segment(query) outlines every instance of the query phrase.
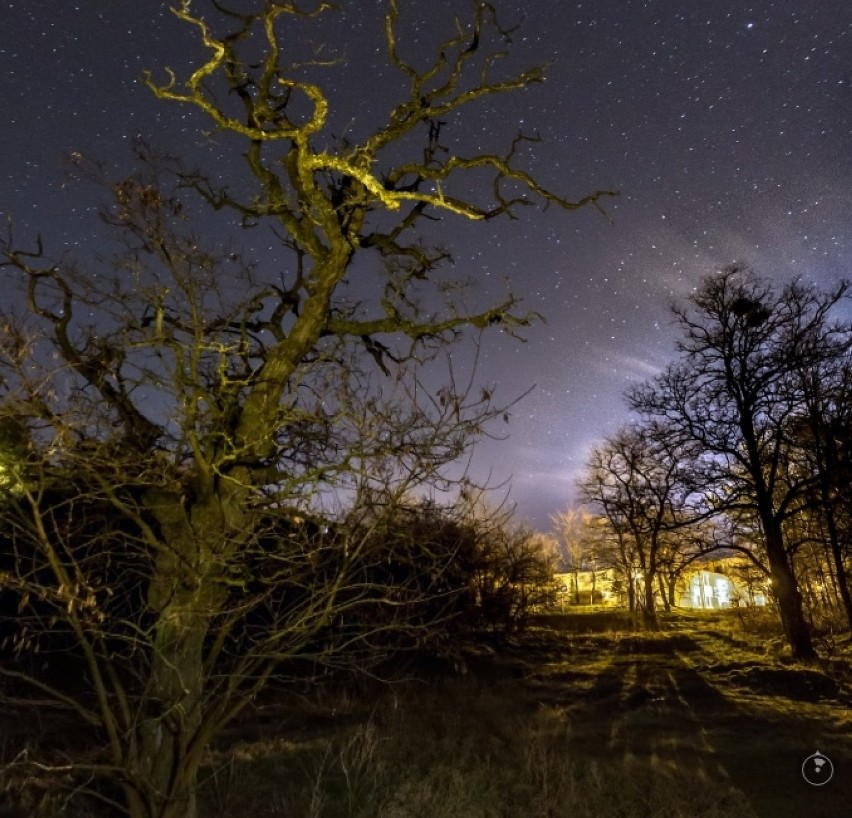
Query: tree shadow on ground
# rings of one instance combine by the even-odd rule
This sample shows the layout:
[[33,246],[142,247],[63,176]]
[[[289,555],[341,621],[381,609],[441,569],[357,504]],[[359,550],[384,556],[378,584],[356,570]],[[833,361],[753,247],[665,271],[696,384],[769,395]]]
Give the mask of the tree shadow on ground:
[[[827,725],[792,712],[788,701],[773,716],[757,718],[755,714],[732,700],[693,669],[682,666],[674,670],[675,682],[680,693],[701,726],[702,733],[732,782],[746,794],[756,814],[762,818],[835,818],[848,812],[852,796],[852,740],[833,734]],[[834,778],[824,787],[813,787],[802,778],[801,770],[804,760],[817,750],[827,754],[834,766]]]
[[[602,669],[594,684],[572,703],[571,751],[590,761],[605,764],[610,769],[641,769],[647,786],[694,788],[697,782],[719,793],[720,811],[708,813],[706,803],[696,804],[701,813],[743,817],[741,800],[735,794],[743,795],[756,818],[834,818],[847,813],[852,799],[852,740],[833,727],[831,720],[821,721],[817,712],[802,713],[795,701],[821,701],[810,672],[787,670],[786,687],[777,690],[778,679],[767,670],[739,680],[757,694],[756,704],[738,700],[729,680],[721,676],[722,688],[689,664],[698,646],[684,633],[667,637],[629,637],[615,647],[609,666]],[[834,779],[823,788],[807,785],[800,772],[805,759],[819,749],[834,763]],[[829,695],[836,686],[821,692]]]

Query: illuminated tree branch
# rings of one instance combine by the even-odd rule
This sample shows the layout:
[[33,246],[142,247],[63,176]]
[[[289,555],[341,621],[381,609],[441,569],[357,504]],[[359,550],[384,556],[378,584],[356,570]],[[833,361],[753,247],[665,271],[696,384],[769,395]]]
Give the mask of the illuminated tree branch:
[[[82,653],[87,670],[83,692],[57,689],[54,698],[107,735],[108,754],[86,769],[117,781],[130,818],[195,818],[197,774],[212,736],[252,702],[271,676],[286,673],[292,659],[365,668],[376,653],[428,636],[442,626],[455,593],[440,584],[451,553],[387,535],[414,491],[468,491],[464,470],[473,446],[511,406],[494,402],[494,388],[463,377],[443,346],[494,327],[513,335],[536,319],[512,293],[491,308],[466,309],[458,276],[443,282],[436,271],[451,255],[428,244],[418,229],[425,221],[453,217],[476,221],[514,215],[521,206],[598,207],[609,190],[570,200],[517,165],[523,136],[515,136],[504,154],[461,155],[446,148],[447,123],[479,101],[541,82],[542,68],[494,79],[508,36],[489,3],[478,4],[469,29],[458,24],[422,72],[406,61],[396,37],[401,4],[391,0],[385,26],[388,62],[408,79],[407,97],[391,110],[386,123],[355,143],[330,147],[331,88],[311,74],[334,66],[318,59],[286,66],[283,45],[305,19],[321,17],[334,7],[270,0],[255,14],[240,14],[213,0],[209,21],[184,0],[175,15],[196,33],[208,54],[182,84],[169,68],[165,84],[144,78],[157,98],[194,106],[242,144],[248,172],[237,189],[221,189],[210,176],[139,146],[140,172],[109,187],[112,201],[102,216],[124,242],[114,260],[56,264],[4,241],[1,259],[25,306],[0,348],[0,421],[21,424],[23,439],[13,477],[20,490],[0,493],[0,533],[8,539],[0,581],[12,594],[40,588],[39,605],[28,599],[26,620],[44,641],[59,640],[58,652]],[[268,226],[284,253],[274,266],[238,251],[207,227],[208,208],[236,214],[238,227]],[[32,667],[14,680],[31,682],[34,702],[51,694]],[[467,175],[491,177],[476,198],[465,187]],[[103,172],[76,156],[76,170],[103,183]],[[352,497],[350,506],[331,514],[325,496]],[[518,571],[530,563],[525,544],[519,540]],[[410,137],[419,130],[423,140],[412,155]]]

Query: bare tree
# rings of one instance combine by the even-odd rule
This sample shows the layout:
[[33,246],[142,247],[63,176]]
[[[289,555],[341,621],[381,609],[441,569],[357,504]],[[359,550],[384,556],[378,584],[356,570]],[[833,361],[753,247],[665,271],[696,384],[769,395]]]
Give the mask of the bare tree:
[[470,522],[478,543],[475,554],[474,588],[482,623],[486,626],[504,633],[522,631],[528,622],[529,615],[553,602],[552,584],[554,555],[551,542],[542,534],[511,524],[510,516],[492,512],[485,520],[477,517]]
[[653,628],[657,626],[655,599],[657,575],[662,565],[670,561],[675,542],[668,534],[694,521],[688,505],[692,492],[691,484],[687,479],[690,467],[687,451],[673,444],[667,429],[655,426],[644,428],[635,425],[623,428],[591,453],[587,475],[581,480],[580,487],[584,500],[603,513],[620,540],[630,540],[629,548],[624,542],[621,552],[634,563],[628,568],[631,599],[639,602],[645,626]]
[[[603,191],[573,202],[549,190],[515,164],[524,135],[516,135],[505,154],[459,155],[444,147],[447,123],[476,102],[542,81],[541,68],[497,77],[508,36],[489,3],[478,4],[469,27],[458,25],[424,69],[408,63],[397,40],[399,3],[390,0],[385,32],[388,59],[408,85],[407,95],[372,134],[332,150],[327,93],[309,74],[326,66],[290,63],[280,43],[298,41],[298,25],[333,11],[325,2],[306,12],[297,2],[265,2],[257,13],[236,13],[214,1],[205,18],[185,0],[175,14],[198,34],[209,56],[184,82],[146,80],[157,97],[197,107],[237,144],[247,160],[247,185],[229,189],[174,160],[148,154],[139,174],[111,186],[113,198],[104,218],[123,235],[124,247],[107,271],[95,261],[47,260],[40,244],[26,251],[9,236],[2,246],[6,286],[20,283],[22,308],[4,317],[2,353],[3,427],[13,431],[18,449],[4,466],[2,512],[10,557],[1,575],[34,629],[50,627],[70,645],[84,667],[74,690],[40,677],[37,670],[2,666],[17,702],[64,707],[100,736],[106,749],[75,763],[77,773],[110,779],[115,786],[93,792],[133,818],[194,818],[197,773],[212,736],[242,712],[285,661],[301,656],[327,662],[390,621],[399,625],[424,588],[423,579],[390,586],[373,571],[388,555],[374,548],[375,508],[362,524],[325,528],[329,496],[352,508],[378,491],[391,501],[429,485],[448,486],[447,465],[458,461],[496,413],[490,391],[451,375],[442,388],[426,388],[422,367],[465,328],[514,330],[530,323],[514,296],[478,313],[465,309],[463,292],[437,270],[449,255],[420,241],[419,227],[443,214],[480,221],[508,215],[536,201],[568,211],[600,201]],[[277,273],[193,229],[195,192],[212,209],[233,214],[244,228],[269,224],[292,261]],[[490,198],[472,199],[464,176],[490,176]],[[363,258],[371,284],[351,288],[357,258]],[[15,642],[24,654],[33,643],[28,632]]]
[[579,571],[594,567],[592,559],[598,531],[593,524],[593,515],[586,510],[571,507],[550,516],[555,530],[561,564],[560,569],[573,574],[573,587],[572,591],[575,605],[580,603],[579,590]]
[[664,419],[677,437],[701,449],[705,480],[705,499],[719,511],[739,509],[752,512],[759,522],[786,637],[796,658],[809,659],[815,656],[792,565],[792,553],[783,535],[783,521],[798,512],[812,474],[793,481],[786,465],[790,451],[789,422],[803,410],[799,373],[823,358],[846,329],[830,320],[831,309],[847,294],[845,282],[827,293],[794,281],[778,291],[749,271],[735,265],[705,280],[687,306],[674,309],[682,332],[681,357],[654,381],[631,392],[630,405],[650,417]]
[[789,466],[794,483],[803,484],[808,476],[812,478],[809,501],[810,508],[805,509],[806,525],[818,524],[819,531],[814,538],[825,551],[827,571],[845,613],[847,623],[852,629],[852,596],[844,558],[848,555],[848,539],[842,535],[849,522],[849,506],[844,497],[848,490],[850,472],[848,446],[852,424],[852,364],[847,338],[838,338],[832,350],[822,341],[823,354],[798,370],[798,386],[802,398],[801,415],[791,419],[789,432],[791,461]]

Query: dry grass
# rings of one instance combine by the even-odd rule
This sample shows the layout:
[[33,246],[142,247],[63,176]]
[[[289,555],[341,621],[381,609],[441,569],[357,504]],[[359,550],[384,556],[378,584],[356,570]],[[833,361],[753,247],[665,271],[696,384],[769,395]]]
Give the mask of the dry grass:
[[[201,818],[606,818],[790,818],[801,815],[820,818],[842,814],[849,794],[803,792],[797,770],[802,758],[819,747],[842,765],[852,763],[850,702],[852,694],[849,657],[834,654],[817,667],[801,667],[790,661],[766,623],[743,622],[735,615],[678,614],[667,619],[660,634],[632,634],[620,622],[600,623],[596,633],[536,629],[499,647],[483,643],[467,652],[467,676],[431,675],[428,681],[351,692],[324,690],[297,706],[271,699],[250,720],[229,730],[209,757],[200,794]],[[0,778],[0,792],[27,794],[25,814],[37,818],[88,815],[66,809],[49,782],[15,782],[9,772]]]
[[486,689],[471,680],[453,680],[431,690],[409,690],[397,703],[380,709],[368,722],[300,755],[291,746],[271,745],[252,760],[241,758],[223,789],[221,775],[215,793],[207,788],[207,815],[225,818],[263,817],[312,818],[533,818],[602,818],[618,816],[669,816],[673,818],[744,818],[751,815],[744,799],[733,789],[720,794],[719,782],[695,777],[691,771],[658,757],[609,758],[584,753],[575,740],[568,708],[539,703],[510,683]]
[[488,650],[469,656],[470,675],[385,691],[361,720],[350,711],[343,726],[297,743],[272,742],[249,761],[237,747],[229,757],[235,766],[229,789],[206,790],[207,815],[236,818],[498,818],[521,815],[535,818],[754,818],[769,815],[834,815],[838,801],[795,803],[785,786],[800,785],[797,763],[819,744],[849,758],[849,662],[833,660],[816,669],[792,664],[766,622],[744,624],[736,615],[686,615],[669,617],[661,634],[629,634],[617,622],[603,623],[599,633],[558,633],[542,630],[508,644],[497,656]]

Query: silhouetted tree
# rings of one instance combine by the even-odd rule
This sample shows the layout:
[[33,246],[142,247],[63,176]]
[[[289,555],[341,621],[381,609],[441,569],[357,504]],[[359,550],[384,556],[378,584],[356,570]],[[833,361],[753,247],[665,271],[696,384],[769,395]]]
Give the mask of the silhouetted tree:
[[825,354],[798,369],[798,385],[802,398],[802,414],[791,418],[789,433],[792,461],[789,468],[798,482],[806,482],[802,477],[812,477],[806,500],[810,508],[805,509],[806,516],[817,518],[808,520],[811,530],[816,523],[820,531],[811,534],[811,543],[816,538],[825,550],[828,575],[843,608],[848,625],[852,630],[852,599],[845,562],[849,555],[849,521],[848,487],[852,476],[852,462],[849,442],[852,437],[852,363],[849,358],[849,337],[837,339],[833,349],[826,348]]
[[[632,599],[639,602],[646,627],[656,628],[655,584],[661,565],[671,557],[665,551],[673,549],[675,541],[668,534],[693,522],[695,517],[688,504],[693,491],[690,475],[689,449],[685,446],[678,446],[667,428],[653,425],[646,428],[635,425],[625,427],[592,451],[586,474],[579,483],[583,499],[603,514],[620,537],[630,540],[629,554],[632,561],[627,579],[632,587],[638,580],[641,586],[632,589]],[[625,558],[629,552],[623,548]]]
[[705,279],[687,306],[674,308],[681,331],[681,357],[651,382],[631,392],[630,406],[648,417],[664,420],[676,437],[702,451],[706,501],[718,510],[738,509],[751,511],[759,523],[785,634],[794,655],[804,660],[815,656],[792,563],[792,555],[783,536],[783,521],[795,513],[811,475],[804,475],[802,481],[790,481],[783,468],[790,450],[789,421],[804,408],[798,373],[832,354],[838,337],[846,333],[846,328],[831,321],[830,311],[847,293],[845,282],[827,293],[795,281],[778,290],[743,267],[733,266]]

